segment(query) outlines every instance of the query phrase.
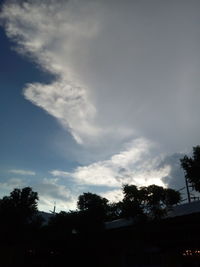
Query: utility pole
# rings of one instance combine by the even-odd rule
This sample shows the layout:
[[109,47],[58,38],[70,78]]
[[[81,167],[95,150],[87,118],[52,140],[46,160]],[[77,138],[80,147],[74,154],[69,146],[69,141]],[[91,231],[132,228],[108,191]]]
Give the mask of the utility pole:
[[50,209],[50,211],[54,216],[56,214],[55,210],[56,212],[56,202],[54,202],[54,206],[52,212]]
[[188,180],[185,176],[186,189],[187,191],[188,203],[192,202],[191,201],[190,193],[189,189]]

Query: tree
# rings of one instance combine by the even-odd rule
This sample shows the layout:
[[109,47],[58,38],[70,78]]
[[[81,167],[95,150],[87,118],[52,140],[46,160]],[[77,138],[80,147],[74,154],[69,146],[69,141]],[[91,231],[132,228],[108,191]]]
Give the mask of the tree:
[[137,217],[143,215],[145,215],[153,219],[158,219],[162,217],[166,214],[168,210],[172,208],[172,206],[180,202],[181,198],[180,199],[180,194],[178,191],[168,188],[166,189],[160,186],[154,185],[149,185],[151,186],[137,188],[137,186],[133,185],[124,185],[123,188],[124,197],[122,203],[122,215],[126,217]]
[[83,194],[79,196],[77,204],[79,210],[82,211],[90,211],[96,213],[98,213],[104,216],[106,214],[108,207],[108,201],[106,198],[102,198],[102,197],[96,194],[88,192],[89,193],[83,193]]
[[143,214],[143,210],[142,203],[143,199],[142,198],[142,193],[144,193],[137,188],[137,187],[138,186],[125,184],[124,186],[123,184],[123,191],[124,197],[122,203],[122,216],[127,217],[135,217],[135,216]]
[[6,196],[1,199],[0,202],[0,211],[1,223],[8,224],[8,225],[13,224],[16,226],[23,225],[31,222],[31,220],[36,213],[37,211],[38,196],[37,192],[33,192],[31,187],[26,187],[22,189],[14,189],[10,194],[10,196]]
[[185,173],[185,178],[190,182],[192,186],[196,191],[200,192],[200,146],[195,146],[197,147],[193,147],[193,152],[192,157],[188,157],[186,154],[183,158],[180,159],[181,165]]
[[106,217],[108,218],[106,219],[110,221],[118,219],[122,217],[122,209],[123,205],[122,201],[118,201],[120,202],[113,202],[109,204],[107,215]]
[[95,230],[100,229],[103,227],[103,223],[106,219],[106,218],[109,208],[107,199],[100,196],[99,195],[88,192],[89,193],[84,193],[80,195],[78,199],[77,206],[79,210],[80,221],[82,222],[82,225],[80,225],[80,231],[97,231]]
[[50,218],[48,225],[54,234],[61,236],[67,235],[71,235],[73,232],[75,230],[79,228],[80,221],[79,218],[79,213],[76,211],[71,211],[67,212],[61,211],[60,213],[56,214]]
[[166,188],[168,189],[165,189],[165,195],[164,202],[167,208],[169,209],[174,205],[178,204],[181,200],[181,197],[180,192],[170,188]]

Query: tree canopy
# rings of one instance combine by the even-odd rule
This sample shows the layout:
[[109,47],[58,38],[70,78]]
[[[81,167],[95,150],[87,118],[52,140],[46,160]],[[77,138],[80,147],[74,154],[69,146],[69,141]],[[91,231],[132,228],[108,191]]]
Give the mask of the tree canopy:
[[[75,231],[81,233],[86,233],[100,231],[104,228],[104,222],[106,221],[129,217],[141,220],[142,219],[161,219],[173,205],[180,202],[180,193],[172,189],[164,188],[160,186],[154,185],[143,187],[138,187],[135,185],[124,184],[122,188],[124,197],[120,202],[110,203],[107,199],[96,194],[88,192],[80,195],[77,202],[77,210],[65,212],[63,211],[53,216],[49,222],[49,230],[55,234],[62,235],[63,233],[70,235]],[[9,196],[6,196],[0,199],[0,223],[3,229],[13,229],[13,233],[18,229],[23,229],[25,225],[29,226],[34,224],[34,219],[37,212],[38,194],[29,187],[26,187],[22,189],[14,189]]]
[[6,196],[1,199],[0,200],[0,210],[1,222],[11,223],[20,224],[24,224],[30,222],[30,221],[33,216],[37,211],[37,204],[39,199],[38,196],[37,192],[32,191],[32,188],[28,187],[26,187],[22,189],[17,189],[17,188],[12,191],[9,196]]
[[88,192],[89,193],[84,193],[78,197],[78,199],[77,206],[79,210],[83,211],[90,210],[94,210],[98,209],[99,210],[106,210],[108,201],[106,198],[102,198],[102,197],[96,194]]
[[181,165],[184,171],[186,179],[190,182],[192,186],[196,191],[200,192],[200,146],[195,146],[197,147],[193,147],[193,152],[191,157],[189,157],[186,155],[182,158],[180,159]]
[[81,225],[80,223],[79,228],[81,231],[85,229],[85,230],[92,231],[96,229],[101,229],[106,218],[108,210],[108,200],[98,195],[93,193],[87,192],[88,193],[84,193],[78,197],[77,208],[78,206],[79,212],[79,218],[81,221]]
[[174,205],[180,202],[181,199],[180,194],[178,191],[168,188],[164,188],[160,186],[155,185],[151,185],[146,187],[142,187],[138,188],[137,186],[133,185],[124,185],[123,188],[124,197],[122,203],[122,215],[126,217],[134,217],[140,215],[145,215],[154,219],[160,218],[167,213],[168,210]]

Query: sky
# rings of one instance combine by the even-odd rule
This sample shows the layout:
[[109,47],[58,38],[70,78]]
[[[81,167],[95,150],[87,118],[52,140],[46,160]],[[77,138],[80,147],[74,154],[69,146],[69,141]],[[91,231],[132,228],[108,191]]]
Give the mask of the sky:
[[25,0],[5,0],[1,2],[0,21],[0,120],[0,197],[6,195],[15,188],[30,186],[39,194],[39,210],[51,211],[55,202],[57,211],[75,209],[78,196],[84,192],[94,192],[113,201],[122,199],[122,185],[127,183],[142,186],[153,184],[179,189],[184,186],[184,174],[178,159],[191,152],[193,146],[199,145],[200,127],[199,119],[200,107],[199,103],[200,97],[200,2],[196,0],[135,0],[131,1],[107,0]]

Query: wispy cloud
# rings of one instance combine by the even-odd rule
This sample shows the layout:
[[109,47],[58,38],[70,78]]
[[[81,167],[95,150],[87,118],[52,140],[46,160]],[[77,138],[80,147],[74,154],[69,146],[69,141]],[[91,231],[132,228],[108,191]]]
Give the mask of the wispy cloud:
[[69,188],[69,186],[65,185],[59,183],[59,179],[57,178],[54,179],[50,178],[45,178],[40,181],[40,182],[33,184],[33,188],[38,192],[39,196],[39,209],[41,210],[48,211],[53,208],[54,203],[56,203],[56,207],[57,207],[56,211],[58,212],[62,210],[66,211],[70,209],[75,209],[76,207],[77,198],[77,194],[76,190],[72,191],[72,188]]
[[58,170],[53,170],[48,172],[50,173],[50,174],[57,177],[67,177],[71,174],[69,172]]
[[77,198],[80,193],[76,187],[70,187],[66,185],[60,183],[58,178],[42,178],[33,180],[33,179],[29,180],[25,179],[13,178],[8,179],[0,183],[0,198],[8,195],[12,192],[14,188],[22,188],[28,186],[32,187],[32,190],[38,193],[39,199],[38,206],[39,210],[45,211],[49,212],[50,208],[52,211],[55,201],[57,207],[56,211],[58,212],[62,210],[67,211],[71,209],[76,209]]
[[11,178],[3,182],[0,182],[0,197],[2,197],[8,195],[9,195],[10,192],[15,188],[20,188],[24,187],[26,183],[25,182],[23,179],[15,178]]
[[[198,143],[200,130],[199,123],[199,104],[200,94],[199,87],[200,77],[197,71],[199,62],[198,22],[200,6],[198,0],[192,2],[184,3],[180,9],[179,1],[162,1],[163,5],[158,4],[157,0],[150,4],[147,0],[143,4],[130,1],[124,4],[120,1],[90,1],[36,1],[30,0],[20,4],[15,1],[6,1],[1,14],[7,35],[18,44],[18,51],[29,56],[44,69],[56,75],[55,82],[47,85],[37,83],[25,85],[24,94],[25,98],[46,111],[57,119],[73,136],[77,142],[88,146],[93,145],[112,147],[114,142],[116,146],[120,146],[124,139],[142,136],[162,144],[164,149],[169,153],[192,147],[194,143]],[[191,140],[187,140],[189,135]]]
[[[6,31],[9,37],[15,39],[18,44],[18,51],[29,55],[45,69],[57,75],[58,78],[56,82],[47,85],[38,83],[28,84],[24,90],[24,94],[25,98],[42,108],[59,120],[62,125],[69,130],[78,143],[82,143],[82,139],[86,136],[97,136],[100,130],[99,127],[95,126],[94,118],[96,110],[90,100],[89,92],[83,82],[78,78],[77,73],[73,71],[72,55],[78,53],[87,47],[83,43],[89,39],[93,38],[98,30],[97,24],[93,17],[94,5],[86,2],[84,8],[78,6],[74,1],[68,2],[60,1],[56,2],[52,1],[47,3],[43,0],[42,3],[32,1],[28,1],[20,5],[12,3],[5,5],[1,17],[5,22]],[[75,7],[77,14],[74,14]]]
[[50,172],[53,176],[60,177],[66,177],[73,178],[75,182],[81,184],[101,186],[116,187],[121,187],[123,183],[135,184],[139,186],[153,184],[153,183],[161,185],[164,185],[162,178],[168,175],[170,171],[170,165],[165,165],[158,167],[163,157],[156,157],[152,159],[151,150],[154,149],[151,143],[146,140],[142,139],[137,139],[130,143],[126,144],[126,148],[118,154],[113,155],[110,159],[93,163],[89,165],[76,167],[73,172],[67,172],[58,170],[54,170]]
[[114,202],[115,203],[121,201],[123,199],[123,195],[122,188],[120,189],[116,189],[100,193],[101,196],[106,198],[107,199],[112,203]]
[[[164,184],[162,177],[169,176],[170,170],[170,164],[158,167],[161,160],[158,154],[167,155],[190,148],[199,142],[200,129],[199,118],[200,108],[199,104],[200,94],[199,86],[200,82],[199,68],[200,56],[199,41],[199,19],[200,5],[198,0],[186,1],[180,7],[180,1],[176,0],[167,1],[157,0],[140,2],[134,1],[117,1],[113,4],[113,0],[103,1],[49,1],[29,0],[22,3],[17,1],[5,1],[1,16],[7,35],[16,42],[18,51],[30,57],[45,70],[55,74],[55,81],[49,84],[27,84],[24,89],[24,97],[56,118],[64,128],[68,130],[79,144],[98,159],[91,159],[87,165],[80,165],[71,172],[66,172],[55,170],[51,173],[56,176],[72,177],[76,182],[91,185],[106,185],[112,187],[117,187],[126,182],[142,185],[151,183]],[[157,143],[160,147],[156,155],[148,144]],[[129,147],[123,147],[129,141]],[[146,141],[137,143],[141,139]],[[135,140],[131,145],[130,140]]]
[[61,80],[49,85],[35,84],[28,84],[24,91],[24,97],[48,112],[48,113],[57,118],[64,127],[70,131],[73,136],[78,143],[82,143],[84,138],[88,136],[92,137],[96,137],[100,134],[101,130],[95,125],[94,121],[95,109],[93,105],[89,101],[87,95],[87,91],[83,87],[79,86],[68,80]]
[[35,189],[37,186],[38,191],[44,196],[46,195],[50,196],[55,199],[58,199],[67,201],[71,198],[71,194],[69,188],[68,190],[67,186],[59,184],[58,181],[58,179],[51,179],[44,178],[41,182],[35,185]]
[[35,176],[37,174],[33,171],[28,170],[16,169],[13,169],[9,170],[9,174],[10,173],[21,175]]

